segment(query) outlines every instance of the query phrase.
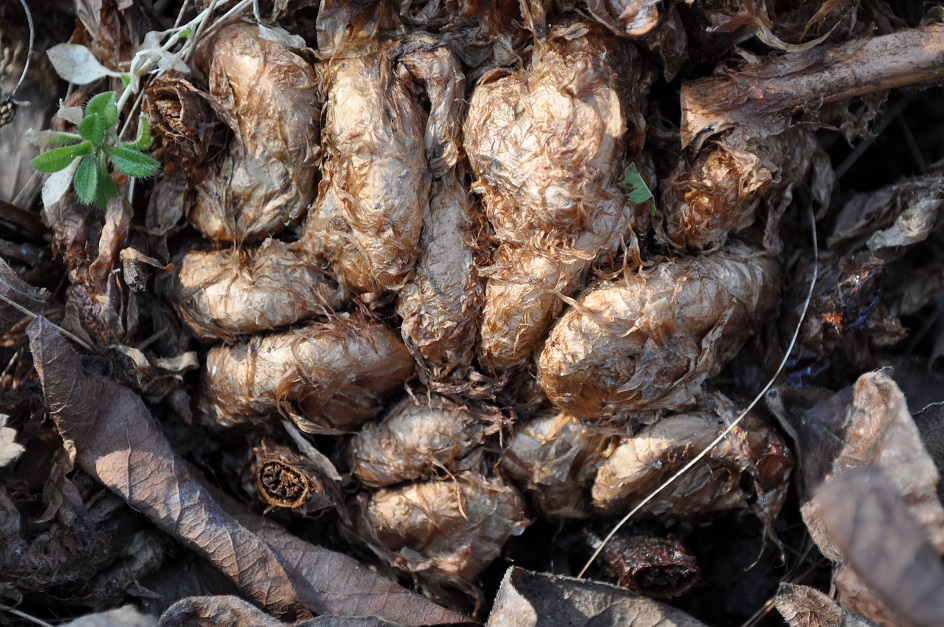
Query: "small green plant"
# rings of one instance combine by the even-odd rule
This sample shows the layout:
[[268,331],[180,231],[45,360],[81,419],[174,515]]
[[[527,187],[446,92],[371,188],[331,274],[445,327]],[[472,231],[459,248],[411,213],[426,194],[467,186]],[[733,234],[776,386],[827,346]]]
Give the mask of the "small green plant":
[[645,205],[649,207],[652,217],[656,217],[657,211],[654,196],[640,174],[635,163],[631,163],[625,170],[623,179],[620,183],[620,187],[626,191],[628,200],[638,205]]
[[151,143],[148,121],[145,116],[140,116],[137,137],[133,142],[119,142],[116,129],[119,113],[115,91],[99,94],[90,99],[81,118],[76,122],[78,133],[56,132],[48,134],[47,145],[56,146],[33,159],[31,163],[36,170],[46,173],[65,173],[63,182],[68,186],[69,171],[77,197],[84,203],[93,203],[103,209],[109,200],[117,196],[117,189],[109,171],[109,161],[120,171],[134,178],[148,177],[156,173],[161,163],[142,153]]

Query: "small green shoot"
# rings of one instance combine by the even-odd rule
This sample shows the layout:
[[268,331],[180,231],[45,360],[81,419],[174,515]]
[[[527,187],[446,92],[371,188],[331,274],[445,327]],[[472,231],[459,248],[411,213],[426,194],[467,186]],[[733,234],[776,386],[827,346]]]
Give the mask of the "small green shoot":
[[631,163],[625,171],[623,179],[619,186],[626,191],[628,200],[633,203],[639,205],[647,205],[653,218],[657,215],[657,209],[654,197],[651,191],[640,174],[635,163]]
[[[114,90],[96,95],[90,99],[78,124],[78,133],[51,133],[46,140],[47,145],[56,146],[33,159],[31,163],[34,169],[46,173],[60,173],[68,175],[71,170],[71,182],[77,195],[82,202],[96,205],[103,210],[109,201],[117,195],[117,189],[109,172],[109,162],[120,171],[131,177],[138,178],[147,177],[157,173],[161,163],[143,153],[151,144],[148,119],[140,115],[137,138],[132,142],[119,142],[116,127],[119,117],[118,104]],[[56,189],[50,189],[50,198],[54,196],[56,201],[68,189],[69,179],[61,176],[48,179]],[[48,203],[47,193],[44,188],[44,202]]]

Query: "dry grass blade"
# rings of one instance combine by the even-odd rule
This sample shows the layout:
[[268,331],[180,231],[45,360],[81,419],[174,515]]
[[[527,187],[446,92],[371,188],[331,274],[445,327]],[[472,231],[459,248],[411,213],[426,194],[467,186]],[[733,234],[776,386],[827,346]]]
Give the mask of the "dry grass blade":
[[811,233],[814,255],[814,269],[807,296],[802,308],[797,326],[782,360],[777,369],[768,382],[752,401],[727,428],[722,431],[717,438],[676,473],[654,490],[619,521],[576,576],[582,578],[590,566],[597,558],[607,544],[624,525],[638,512],[662,492],[684,475],[704,458],[710,451],[727,437],[742,421],[770,389],[785,366],[792,352],[795,345],[812,298],[818,275],[818,248],[815,217],[811,206],[808,206],[808,213],[811,224]]

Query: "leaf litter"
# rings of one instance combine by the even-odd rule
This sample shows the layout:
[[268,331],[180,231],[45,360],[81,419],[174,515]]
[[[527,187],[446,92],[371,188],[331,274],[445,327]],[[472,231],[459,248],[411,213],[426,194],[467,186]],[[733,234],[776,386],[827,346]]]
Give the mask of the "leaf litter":
[[[173,2],[165,17],[119,3],[78,3],[74,48],[112,89],[135,58],[158,64],[159,78],[139,77],[164,173],[136,185],[114,172],[119,197],[98,213],[68,195],[42,209],[63,287],[14,255],[3,277],[8,365],[2,376],[4,539],[26,556],[0,580],[0,594],[33,607],[44,597],[103,610],[135,597],[164,623],[300,623],[447,624],[491,617],[489,624],[554,624],[573,610],[575,624],[728,624],[778,608],[789,624],[937,624],[943,520],[937,479],[934,412],[913,417],[893,377],[913,388],[924,380],[876,370],[881,363],[936,363],[941,351],[920,349],[920,337],[939,337],[941,150],[904,133],[917,168],[890,167],[887,179],[849,195],[851,157],[833,174],[842,144],[867,137],[895,89],[941,83],[940,15],[851,0],[772,8],[760,3],[579,3],[576,12],[554,3],[312,3],[301,0],[260,7],[194,12]],[[198,554],[230,579],[158,594],[182,551],[191,570]],[[572,575],[593,548],[605,562],[591,574],[670,603],[539,571]],[[713,579],[721,545],[752,570]],[[63,106],[74,111],[105,85],[79,86]],[[739,539],[749,537],[775,561],[736,554]],[[0,219],[0,244],[30,227]],[[825,237],[808,244],[808,206]],[[156,51],[188,19],[200,27]],[[629,512],[632,527],[615,532],[613,520]],[[90,355],[81,358],[64,339],[75,337]],[[818,547],[800,551],[806,531]],[[732,592],[750,580],[755,592]]]

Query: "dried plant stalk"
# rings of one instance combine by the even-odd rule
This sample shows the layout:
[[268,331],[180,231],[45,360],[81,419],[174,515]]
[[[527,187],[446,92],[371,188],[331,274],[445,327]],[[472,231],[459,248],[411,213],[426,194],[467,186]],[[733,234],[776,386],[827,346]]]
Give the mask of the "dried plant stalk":
[[271,507],[292,509],[304,514],[311,514],[336,505],[335,496],[340,497],[340,490],[331,486],[332,480],[325,476],[317,464],[288,447],[263,439],[260,445],[252,449],[253,458],[249,470],[250,479],[247,492],[256,493],[260,501]]
[[502,454],[501,469],[523,489],[542,516],[549,518],[585,518],[591,515],[590,487],[599,467],[616,438],[563,412],[550,410],[516,425],[507,449]]
[[408,81],[398,73],[395,62],[400,45],[389,41],[381,44],[379,52],[332,60],[326,71],[328,91],[323,139],[325,154],[317,201],[312,207],[305,230],[304,241],[319,258],[327,259],[342,285],[361,292],[383,291],[400,285],[416,262],[424,212],[428,209],[430,180],[423,142],[426,120]]
[[217,250],[190,251],[177,260],[170,294],[181,317],[199,339],[208,340],[217,338],[233,340],[237,335],[272,330],[322,314],[329,314],[344,304],[347,296],[318,266],[307,252],[296,244],[287,244],[278,240],[268,239],[256,248],[245,247]]
[[[639,514],[656,517],[684,518],[751,506],[763,520],[770,522],[778,515],[786,496],[789,475],[794,465],[794,457],[781,436],[763,420],[753,414],[747,414],[742,422],[697,465],[644,507]],[[737,414],[727,399],[717,397],[697,410],[673,415],[641,430],[620,444],[600,467],[592,488],[593,505],[601,513],[611,515],[629,511],[677,470],[708,446]]]
[[296,406],[306,420],[340,430],[354,430],[380,411],[387,395],[403,384],[413,371],[412,357],[394,332],[362,316],[352,315],[337,318],[329,322],[311,324],[285,333],[254,336],[247,341],[231,345],[217,346],[209,351],[203,371],[204,389],[200,408],[210,423],[225,427],[259,420],[281,410],[291,413],[291,405]]
[[776,310],[780,291],[780,267],[778,261],[758,254],[740,243],[714,253],[666,261],[649,270],[600,285],[586,292],[571,310],[564,314],[550,333],[539,359],[539,383],[555,405],[581,419],[622,415],[636,410],[675,409],[691,402],[706,379],[717,374],[762,323]]
[[593,23],[568,21],[549,28],[546,40],[536,42],[530,68],[520,71],[496,70],[485,74],[475,88],[464,128],[465,149],[478,179],[474,187],[483,194],[486,212],[499,245],[489,270],[481,334],[481,362],[495,369],[505,368],[527,359],[560,309],[559,292],[568,295],[580,287],[585,271],[594,259],[614,251],[623,237],[630,238],[634,208],[626,203],[624,193],[618,186],[621,158],[626,146],[634,154],[642,145],[645,123],[639,112],[649,89],[639,57],[621,41]]
[[436,593],[452,588],[474,593],[474,579],[499,555],[502,547],[510,536],[520,534],[530,522],[524,515],[524,502],[518,491],[496,478],[486,478],[474,473],[463,473],[454,478],[409,484],[398,488],[382,489],[370,496],[362,493],[357,500],[358,513],[355,517],[355,533],[379,556],[391,566],[404,573],[413,575],[426,590]]
[[404,399],[392,409],[382,421],[364,426],[352,440],[350,450],[352,473],[366,486],[381,487],[428,477],[439,470],[455,473],[476,466],[481,454],[469,456],[482,442],[491,429],[472,414],[437,396]]
[[280,231],[300,217],[314,197],[317,169],[320,158],[320,94],[318,81],[311,65],[287,46],[261,37],[257,24],[234,22],[220,28],[198,48],[195,61],[207,77],[214,107],[236,135],[228,151],[216,160],[204,177],[196,182],[196,197],[189,215],[191,223],[207,237],[216,241],[239,242],[257,240]]

